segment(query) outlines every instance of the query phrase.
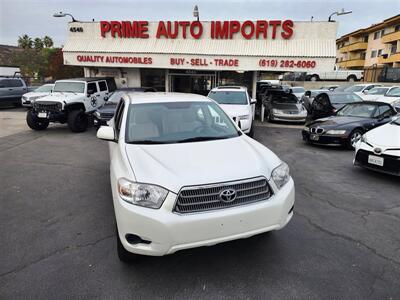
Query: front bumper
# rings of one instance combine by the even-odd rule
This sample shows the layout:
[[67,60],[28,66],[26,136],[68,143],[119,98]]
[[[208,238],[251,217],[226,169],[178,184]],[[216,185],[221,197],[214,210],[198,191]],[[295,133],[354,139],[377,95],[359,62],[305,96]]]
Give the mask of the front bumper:
[[322,133],[324,134],[312,134],[309,132],[303,129],[302,131],[302,135],[303,139],[304,140],[310,143],[316,144],[331,145],[337,145],[344,146],[347,144],[348,136],[346,135],[329,135]]
[[107,122],[111,119],[106,119],[99,117],[101,118],[97,117],[94,113],[93,118],[94,125],[95,127],[106,126],[107,124]]
[[[387,154],[382,154],[378,155],[374,153],[371,147],[362,143],[360,147],[357,148],[354,160],[354,165],[359,166],[370,169],[376,171],[393,175],[400,176],[400,152],[398,156]],[[370,155],[379,157],[383,158],[383,166],[376,165],[369,162],[369,157]]]
[[[227,241],[248,237],[268,231],[281,229],[289,222],[293,215],[293,209],[295,196],[294,183],[292,178],[284,187],[267,200],[261,202],[219,210],[182,215],[172,212],[177,195],[170,192],[162,207],[156,210],[137,206],[127,203],[119,198],[117,191],[113,187],[113,197],[119,237],[125,249],[131,252],[144,255],[160,256],[173,253],[180,250],[203,246],[208,246]],[[129,244],[125,238],[126,234],[134,234],[140,236],[143,240],[152,241],[149,243]]]
[[272,113],[272,120],[276,121],[293,122],[299,122],[304,123],[306,120],[306,115],[294,114],[282,114]]

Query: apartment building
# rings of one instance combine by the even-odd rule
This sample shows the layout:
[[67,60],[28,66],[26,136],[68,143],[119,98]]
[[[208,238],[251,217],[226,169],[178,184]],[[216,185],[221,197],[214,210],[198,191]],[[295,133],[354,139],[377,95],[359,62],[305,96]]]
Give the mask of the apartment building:
[[337,57],[336,62],[340,69],[362,69],[374,66],[381,66],[400,67],[400,14],[387,19],[380,23],[371,25],[368,28],[360,29],[345,35],[336,40],[337,52]]

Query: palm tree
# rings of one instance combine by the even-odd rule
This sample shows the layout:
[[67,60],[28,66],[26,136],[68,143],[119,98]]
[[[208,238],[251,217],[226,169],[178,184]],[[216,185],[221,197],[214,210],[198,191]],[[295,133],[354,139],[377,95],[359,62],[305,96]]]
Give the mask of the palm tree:
[[44,44],[42,40],[42,39],[39,38],[35,38],[34,41],[34,48],[38,50],[42,49],[44,45],[42,44]]
[[43,39],[43,43],[46,48],[49,48],[53,46],[54,44],[52,38],[46,35]]
[[25,49],[29,49],[32,48],[33,42],[31,38],[26,34],[22,35],[24,36],[19,36],[18,41],[18,46]]

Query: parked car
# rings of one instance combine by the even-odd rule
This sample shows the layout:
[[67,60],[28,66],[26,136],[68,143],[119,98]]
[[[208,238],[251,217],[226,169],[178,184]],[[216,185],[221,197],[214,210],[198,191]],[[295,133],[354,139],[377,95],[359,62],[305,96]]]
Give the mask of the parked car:
[[353,70],[339,70],[337,66],[336,65],[333,71],[323,72],[308,72],[306,76],[306,80],[314,81],[325,80],[345,80],[351,82],[357,81],[362,79],[363,77],[363,71]]
[[269,95],[264,98],[263,103],[265,110],[266,115],[269,122],[275,121],[298,122],[305,122],[307,114],[307,112],[302,103],[295,95],[289,92],[282,90],[276,90],[274,91],[270,91]]
[[377,99],[375,100],[378,101],[388,103],[394,105],[392,106],[400,107],[400,87],[394,87],[388,91],[385,95],[381,96]]
[[107,101],[101,106],[97,110],[93,115],[94,125],[97,129],[102,125],[106,125],[109,120],[113,117],[116,109],[117,104],[121,98],[124,92],[157,92],[156,88],[148,87],[134,87],[130,88],[122,88],[117,90],[112,93]]
[[315,120],[333,115],[341,108],[347,104],[362,101],[361,97],[360,97],[353,93],[343,92],[327,92],[325,93],[321,93],[316,96],[313,101],[310,105],[310,107],[304,104],[308,112],[306,121],[309,122]]
[[28,107],[32,107],[33,106],[33,102],[38,99],[48,95],[51,93],[54,86],[54,84],[45,84],[41,86],[30,92],[23,94],[23,95],[21,99],[22,106]]
[[94,113],[98,107],[102,106],[109,96],[109,93],[116,89],[114,78],[82,78],[56,81],[51,94],[35,101],[32,109],[28,110],[26,120],[29,127],[34,130],[43,130],[47,128],[50,122],[67,123],[72,132],[82,132],[86,130],[88,126],[88,116]]
[[362,95],[366,93],[370,90],[376,87],[381,86],[383,85],[379,84],[357,84],[344,89],[345,92],[352,92],[361,97]]
[[252,106],[256,104],[256,100],[251,99],[247,91],[247,87],[235,86],[221,86],[212,89],[209,93],[208,97],[219,103],[222,108],[245,133],[252,137],[253,137],[254,133],[253,124],[253,111],[254,111]]
[[304,87],[291,87],[290,90],[290,92],[296,96],[300,101],[303,95],[304,95],[305,91]]
[[375,87],[371,89],[368,91],[364,91],[360,96],[363,100],[368,101],[372,101],[376,100],[380,97],[387,93],[392,87],[380,86],[379,87]]
[[303,140],[310,143],[347,146],[346,147],[353,149],[358,141],[364,133],[374,128],[388,123],[397,113],[391,105],[374,101],[363,101],[365,102],[360,102],[348,104],[338,111],[332,116],[316,120],[306,125],[302,131]]
[[336,90],[339,86],[340,85],[326,85],[328,86],[324,86],[320,87],[320,90],[325,90],[332,91]]
[[16,77],[0,77],[0,103],[11,104],[15,106],[21,106],[21,96],[29,91],[27,86],[25,82],[22,78]]
[[289,173],[289,167],[267,148],[244,134],[216,102],[203,96],[179,93],[150,93],[126,94],[120,100],[114,117],[107,126],[101,126],[97,133],[98,138],[109,141],[110,157],[110,178],[117,228],[117,247],[119,259],[129,261],[144,255],[159,256],[190,248],[212,245],[231,240],[245,238],[268,231],[281,229],[292,219],[295,195],[293,181]]
[[364,134],[356,145],[356,148],[354,161],[354,165],[363,167],[377,171],[400,176],[400,117],[397,117],[392,121],[378,128],[372,130]]

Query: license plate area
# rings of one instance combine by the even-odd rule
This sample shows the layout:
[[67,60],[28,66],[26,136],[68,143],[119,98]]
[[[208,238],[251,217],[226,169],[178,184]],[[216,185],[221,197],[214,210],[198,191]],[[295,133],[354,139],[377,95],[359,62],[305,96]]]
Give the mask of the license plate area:
[[38,118],[47,118],[47,112],[39,112],[38,114]]
[[318,141],[319,139],[319,135],[313,134],[310,135],[310,140],[314,141]]
[[377,156],[373,155],[369,155],[368,158],[368,163],[371,164],[375,165],[380,166],[382,167],[384,164],[384,158],[382,157]]

